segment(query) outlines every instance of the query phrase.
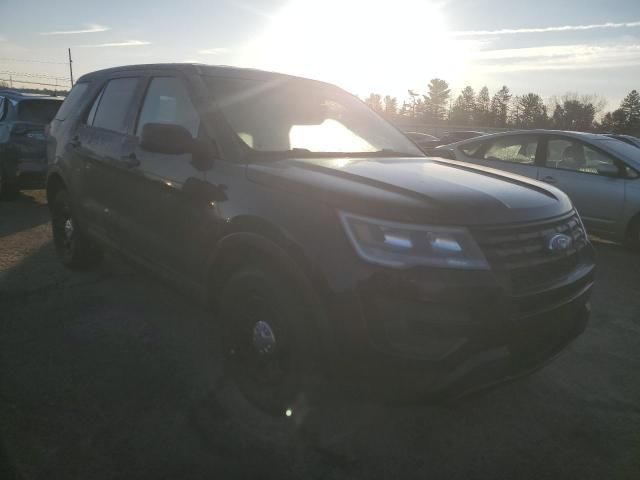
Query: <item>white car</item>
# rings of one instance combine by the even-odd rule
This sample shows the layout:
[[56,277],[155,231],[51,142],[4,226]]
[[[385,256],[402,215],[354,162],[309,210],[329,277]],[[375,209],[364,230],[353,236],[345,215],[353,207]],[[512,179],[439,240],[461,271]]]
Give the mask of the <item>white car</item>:
[[530,130],[501,133],[463,141],[437,148],[433,153],[444,157],[486,166],[515,173],[551,184],[567,193],[578,210],[589,232],[604,238],[629,242],[640,249],[640,149],[621,141],[604,135],[546,130]]

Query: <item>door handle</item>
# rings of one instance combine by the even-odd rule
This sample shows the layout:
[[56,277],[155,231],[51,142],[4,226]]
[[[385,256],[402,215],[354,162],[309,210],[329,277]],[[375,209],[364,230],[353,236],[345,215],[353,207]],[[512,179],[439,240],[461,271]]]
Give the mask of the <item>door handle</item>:
[[139,160],[134,152],[133,152],[128,155],[121,157],[121,162],[122,160],[123,165],[129,168],[133,168],[138,166],[140,165],[140,161]]
[[554,177],[550,176],[546,176],[541,179],[544,182],[551,184],[556,184],[557,182],[557,181]]

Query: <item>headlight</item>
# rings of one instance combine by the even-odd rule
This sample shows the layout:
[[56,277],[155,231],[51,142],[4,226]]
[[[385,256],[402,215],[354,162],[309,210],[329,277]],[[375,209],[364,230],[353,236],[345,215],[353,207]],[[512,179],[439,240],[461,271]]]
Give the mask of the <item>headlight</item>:
[[481,251],[467,229],[460,227],[449,227],[407,224],[364,217],[344,212],[339,213],[347,235],[360,257],[369,262],[391,267],[404,268],[420,265],[435,267],[462,269],[488,269],[489,266]]

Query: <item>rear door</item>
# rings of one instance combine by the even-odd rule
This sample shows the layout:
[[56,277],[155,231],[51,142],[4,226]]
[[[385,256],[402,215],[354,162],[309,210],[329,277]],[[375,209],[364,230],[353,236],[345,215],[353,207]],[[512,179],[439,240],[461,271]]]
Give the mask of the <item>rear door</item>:
[[538,167],[537,163],[540,135],[526,134],[524,135],[509,135],[461,145],[457,148],[464,155],[464,161],[470,162],[514,173],[536,179],[538,175]]
[[82,211],[85,223],[90,232],[108,242],[117,245],[119,241],[119,224],[118,217],[126,207],[122,202],[118,185],[118,173],[123,167],[122,153],[128,130],[133,120],[130,107],[140,92],[142,83],[140,78],[136,76],[109,79],[93,100],[92,106],[78,127],[70,143],[82,164],[82,194],[80,195]]
[[[569,195],[588,228],[593,232],[612,233],[616,231],[616,225],[623,213],[625,193],[625,165],[617,159],[596,147],[571,137],[553,136],[545,136],[543,143],[543,164],[540,168],[539,179],[555,186]],[[604,167],[617,168],[620,173],[616,176],[603,175],[599,171],[603,171]]]

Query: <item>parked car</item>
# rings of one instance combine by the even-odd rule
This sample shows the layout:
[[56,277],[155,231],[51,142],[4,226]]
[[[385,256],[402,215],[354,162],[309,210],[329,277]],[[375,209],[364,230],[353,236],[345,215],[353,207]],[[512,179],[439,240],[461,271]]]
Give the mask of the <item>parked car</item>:
[[522,175],[554,185],[567,193],[580,213],[589,232],[611,239],[629,242],[640,248],[640,150],[624,142],[602,135],[558,131],[536,130],[511,132],[492,135],[476,140],[463,141],[437,150],[445,156]]
[[452,143],[461,141],[486,135],[486,132],[470,131],[451,131],[445,133],[440,139],[442,145],[446,145]]
[[460,394],[529,373],[549,361],[586,327],[595,258],[579,217],[567,196],[556,188],[493,170],[426,158],[414,144],[355,97],[327,83],[255,70],[183,64],[124,66],[82,76],[50,126],[47,196],[51,210],[54,244],[63,263],[74,270],[96,266],[102,249],[115,249],[199,297],[213,309],[232,385],[239,398],[275,415],[292,414],[303,398],[314,398],[316,383],[371,385],[377,395]]
[[406,132],[405,135],[415,142],[422,150],[426,149],[433,148],[434,145],[439,145],[440,140],[436,137],[425,133],[417,132]]
[[0,90],[0,197],[11,197],[16,195],[21,188],[43,188],[46,176],[47,163],[46,161],[44,128],[51,120],[62,103],[62,98],[23,93],[13,90]]
[[[446,145],[463,140],[478,137],[486,134],[481,132],[467,131],[455,131],[451,132],[445,132],[440,139],[430,135],[413,132],[407,133],[410,138],[415,141],[418,145],[427,155],[431,155],[435,154],[435,148],[442,145]],[[432,138],[419,138],[418,135],[425,135]]]
[[633,136],[629,135],[617,134],[606,134],[606,136],[617,139],[634,146],[640,148],[640,138]]

